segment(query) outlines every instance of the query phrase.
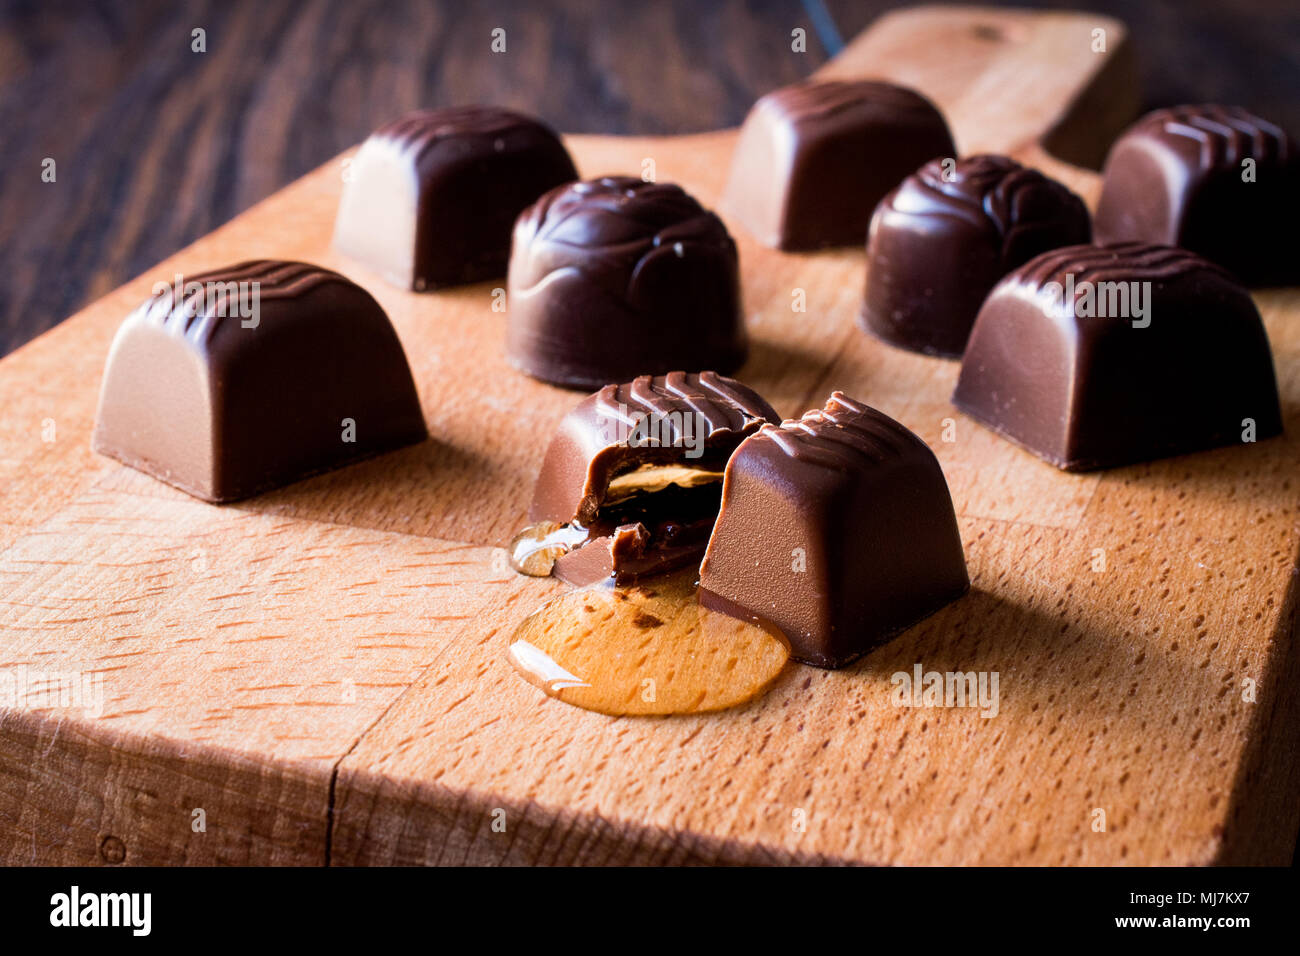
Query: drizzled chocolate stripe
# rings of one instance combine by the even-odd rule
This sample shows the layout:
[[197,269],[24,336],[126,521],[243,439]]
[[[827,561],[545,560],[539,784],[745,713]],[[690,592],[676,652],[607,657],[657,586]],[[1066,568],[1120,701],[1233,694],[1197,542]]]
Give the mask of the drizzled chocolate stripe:
[[1258,160],[1284,162],[1289,157],[1290,143],[1285,132],[1275,125],[1240,108],[1210,105],[1176,107],[1153,112],[1138,128],[1159,129],[1167,136],[1192,140],[1199,145],[1199,159],[1202,169],[1207,169],[1238,166],[1243,158],[1251,157]]
[[[326,283],[335,282],[350,284],[349,280],[334,272],[308,263],[271,260],[252,260],[230,266],[182,278],[182,299],[177,302],[174,284],[159,292],[138,309],[141,318],[182,335],[196,332],[203,338],[210,337],[224,318],[230,317],[230,291],[223,286],[231,284],[256,283],[259,302],[297,298]],[[215,290],[216,295],[209,295],[209,285],[223,287]]]
[[1199,272],[1213,273],[1230,280],[1231,276],[1219,266],[1183,249],[1140,242],[1128,242],[1102,246],[1070,246],[1040,255],[1007,277],[1006,283],[1017,283],[1036,288],[1052,281],[1062,281],[1067,274],[1073,274],[1076,285],[1082,282],[1123,281],[1164,281]]
[[670,429],[671,443],[680,442],[683,438],[670,414],[674,412],[694,415],[706,425],[710,436],[722,431],[740,431],[753,421],[769,419],[771,412],[758,394],[739,383],[713,372],[694,373],[675,372],[662,376],[641,376],[629,383],[605,386],[596,394],[597,415],[631,425],[644,416],[659,416],[664,427]]
[[835,391],[824,408],[810,411],[799,419],[786,421],[778,425],[763,425],[753,440],[769,440],[791,458],[828,468],[845,469],[900,459],[908,449],[915,447],[919,439],[901,425],[875,409],[847,398],[842,392]]

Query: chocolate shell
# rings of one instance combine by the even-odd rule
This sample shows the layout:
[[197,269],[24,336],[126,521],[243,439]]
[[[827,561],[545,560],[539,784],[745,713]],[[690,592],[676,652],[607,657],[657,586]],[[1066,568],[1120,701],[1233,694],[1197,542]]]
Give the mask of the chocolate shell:
[[1007,277],[989,294],[971,333],[953,399],[962,411],[1034,454],[1064,470],[1079,471],[1116,466],[1277,435],[1282,427],[1276,380],[1266,332],[1250,295],[1228,272],[1185,250],[1142,243],[1074,247],[1043,253]]
[[879,81],[805,81],[767,94],[755,103],[742,127],[722,208],[764,244],[783,250],[803,250],[863,243],[873,209],[884,195],[923,163],[937,157],[956,156],[956,148],[942,115],[929,100],[914,91]]
[[716,517],[722,472],[736,446],[766,422],[780,421],[772,407],[748,386],[713,372],[674,372],[664,376],[644,376],[622,385],[608,385],[581,402],[563,419],[546,453],[529,511],[530,521],[567,527],[569,550],[554,563],[556,575],[580,585],[612,576],[621,580],[669,570],[699,560]]
[[365,290],[337,273],[307,263],[260,260],[186,277],[179,287],[164,287],[127,317],[116,334],[107,360],[93,440],[94,449],[201,499],[213,502],[233,501],[426,438],[418,397],[400,342],[383,310]]
[[677,368],[709,368],[728,373],[743,364],[748,348],[742,319],[736,246],[719,218],[677,186],[620,176],[565,185],[546,194],[520,216],[515,228],[508,280],[507,359],[518,369],[541,380],[562,386],[589,389],[647,374],[661,375]]
[[348,167],[333,240],[338,249],[400,287],[419,291],[501,277],[506,273],[513,224],[519,213],[547,190],[578,177],[571,159],[555,133],[534,119],[496,107],[471,106],[413,112],[379,129],[367,139]]
[[867,241],[867,287],[859,325],[884,341],[902,348],[945,357],[960,357],[984,297],[1005,274],[1037,255],[1054,248],[1090,241],[1089,215],[1083,201],[1063,185],[1004,156],[978,155],[959,160],[932,160],[888,194],[874,212]]
[[792,658],[821,667],[841,667],[962,595],[970,586],[949,489],[935,456],[920,438],[886,415],[836,391],[822,409],[807,412],[801,419],[762,427],[739,446],[727,465],[720,512],[701,567],[700,600],[705,607],[776,626],[791,643]]
[[1103,187],[1094,222],[1097,242],[1141,241],[1183,247],[1225,267],[1249,285],[1300,283],[1300,262],[1293,243],[1279,241],[1272,223],[1288,224],[1300,219],[1300,152],[1295,141],[1281,128],[1236,106],[1196,105],[1159,110],[1142,118],[1115,142],[1105,163]]

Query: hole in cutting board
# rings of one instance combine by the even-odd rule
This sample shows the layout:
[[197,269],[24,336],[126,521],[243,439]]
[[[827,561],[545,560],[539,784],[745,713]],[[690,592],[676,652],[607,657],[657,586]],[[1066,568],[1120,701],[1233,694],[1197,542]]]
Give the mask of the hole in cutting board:
[[1005,32],[999,25],[987,23],[981,23],[973,26],[970,32],[978,39],[990,42],[1000,42],[1008,38]]

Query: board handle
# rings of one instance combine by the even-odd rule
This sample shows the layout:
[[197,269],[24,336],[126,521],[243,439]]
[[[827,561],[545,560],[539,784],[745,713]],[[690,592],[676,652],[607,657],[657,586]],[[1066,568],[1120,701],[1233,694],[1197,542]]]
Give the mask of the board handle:
[[880,79],[911,87],[931,98],[947,117],[962,156],[988,151],[1010,155],[1065,181],[1093,201],[1098,183],[1095,173],[1112,141],[1137,115],[1139,107],[1135,61],[1127,27],[1116,18],[1085,12],[1030,11],[936,5],[896,11],[883,15],[815,74],[820,79]]

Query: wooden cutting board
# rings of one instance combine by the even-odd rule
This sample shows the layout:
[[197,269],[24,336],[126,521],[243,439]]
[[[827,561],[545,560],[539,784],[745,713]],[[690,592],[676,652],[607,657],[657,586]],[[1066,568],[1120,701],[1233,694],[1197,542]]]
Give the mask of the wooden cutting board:
[[[853,327],[865,275],[861,249],[792,256],[762,249],[737,227],[754,353],[740,376],[793,416],[839,387],[903,421],[935,448],[952,489],[975,587],[969,595],[843,672],[792,665],[764,698],[732,712],[694,717],[612,719],[557,703],[516,677],[503,657],[508,634],[558,586],[510,573],[499,546],[518,528],[550,430],[578,397],[510,372],[500,354],[506,316],[491,309],[494,282],[425,296],[396,291],[334,254],[328,246],[343,170],[340,157],[0,361],[0,696],[0,854],[3,863],[596,863],[764,862],[1184,864],[1289,860],[1298,816],[1295,598],[1300,537],[1300,293],[1286,289],[1257,295],[1275,351],[1288,433],[1281,439],[1093,475],[1064,475],[991,435],[949,406],[957,365],[886,348]],[[430,442],[229,507],[205,505],[88,450],[104,355],[118,323],[158,279],[255,257],[303,259],[338,269],[366,285],[389,311],[410,358],[432,435]],[[1098,177],[1045,155],[1043,143],[1073,160],[1093,159],[1134,112],[1132,60],[1122,24],[1092,15],[927,7],[883,17],[821,73],[889,78],[930,94],[950,118],[962,152],[1007,151],[1044,167],[1094,202]],[[672,138],[570,137],[581,173],[640,172],[644,158],[710,205],[719,198],[736,132]],[[893,706],[891,674],[923,670],[998,672],[999,714]],[[63,674],[86,679],[65,701],[38,692]],[[791,310],[796,288],[805,290],[807,312]]]

